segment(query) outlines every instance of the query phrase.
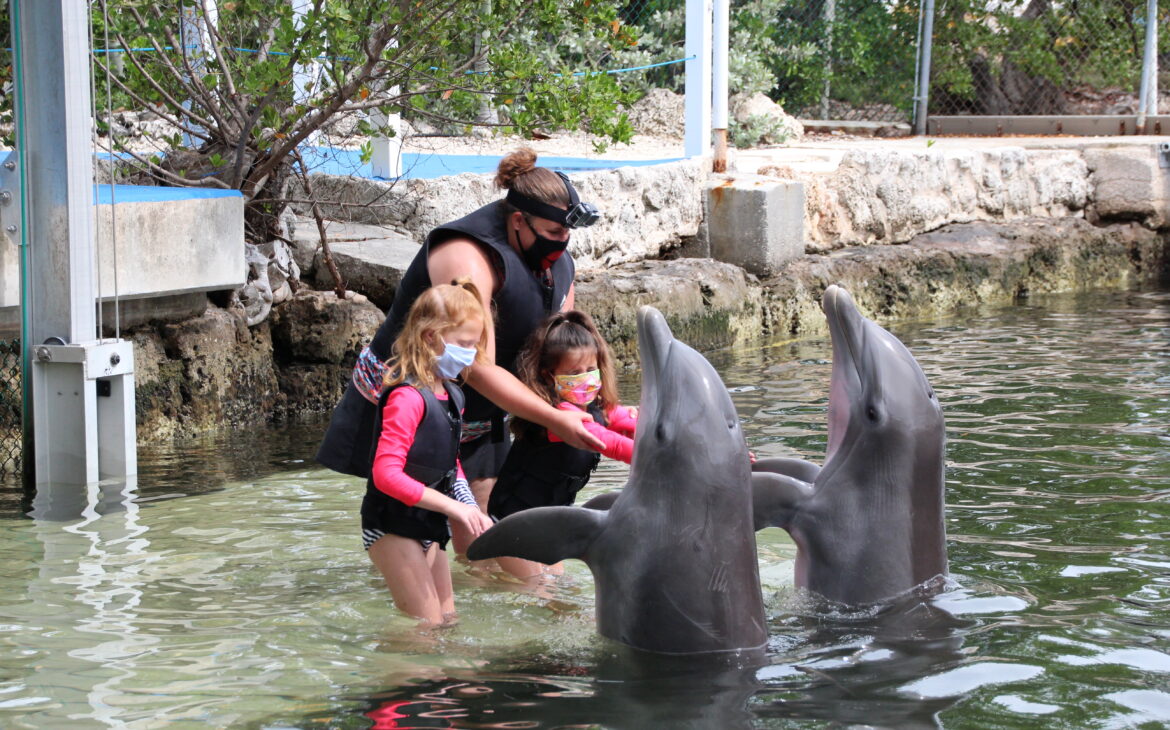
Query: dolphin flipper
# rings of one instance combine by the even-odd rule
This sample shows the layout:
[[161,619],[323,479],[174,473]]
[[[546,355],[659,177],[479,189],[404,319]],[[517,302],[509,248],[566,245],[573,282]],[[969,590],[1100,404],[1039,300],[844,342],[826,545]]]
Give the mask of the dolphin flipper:
[[812,484],[787,475],[764,471],[752,473],[754,526],[757,531],[773,525],[787,530],[793,516],[799,508],[802,502],[812,496],[814,489]]
[[752,465],[752,472],[769,472],[792,477],[810,484],[814,483],[822,468],[807,460],[781,457],[756,460]]
[[604,511],[574,507],[538,507],[509,515],[479,536],[468,548],[467,556],[471,561],[505,556],[516,557],[551,565],[568,558],[581,558],[592,542],[605,526],[609,514]]
[[601,494],[593,497],[581,505],[582,507],[595,510],[609,510],[621,493],[620,491],[614,491]]

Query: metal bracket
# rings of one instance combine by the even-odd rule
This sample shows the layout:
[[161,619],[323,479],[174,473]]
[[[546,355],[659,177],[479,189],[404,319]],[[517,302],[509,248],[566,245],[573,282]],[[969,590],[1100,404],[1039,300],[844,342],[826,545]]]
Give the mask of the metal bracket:
[[1170,142],[1162,142],[1157,144],[1156,149],[1160,168],[1170,168]]
[[16,245],[23,245],[23,238],[21,234],[22,211],[21,202],[21,182],[18,168],[19,162],[18,151],[13,150],[0,157],[0,229]]

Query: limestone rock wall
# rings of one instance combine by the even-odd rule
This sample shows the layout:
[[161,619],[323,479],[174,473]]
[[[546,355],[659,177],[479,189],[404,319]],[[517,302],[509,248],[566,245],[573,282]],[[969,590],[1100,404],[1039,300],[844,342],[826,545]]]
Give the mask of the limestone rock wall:
[[[697,235],[702,217],[702,187],[709,174],[710,160],[694,159],[649,166],[630,166],[613,169],[576,173],[570,175],[582,198],[596,204],[605,213],[601,222],[590,228],[572,232],[571,248],[580,268],[592,268],[656,257],[680,245],[684,239]],[[431,229],[499,198],[501,192],[492,186],[492,176],[467,173],[428,180],[411,179],[395,183],[335,176],[314,176],[314,190],[320,197],[336,202],[322,207],[325,218],[384,226],[407,233],[421,243]]]
[[925,150],[918,152],[882,149],[857,149],[846,154],[836,172],[806,178],[806,250],[811,253],[858,245],[905,242],[917,235],[953,223],[981,220],[997,221],[1036,217],[1081,217],[1094,191],[1088,162],[1076,151],[1027,150],[1016,146],[978,150]]

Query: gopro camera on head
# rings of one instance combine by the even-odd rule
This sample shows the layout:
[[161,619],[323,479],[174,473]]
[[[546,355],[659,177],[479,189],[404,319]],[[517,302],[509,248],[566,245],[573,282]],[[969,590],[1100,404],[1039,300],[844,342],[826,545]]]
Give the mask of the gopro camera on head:
[[600,213],[596,206],[591,203],[585,202],[578,202],[565,212],[564,225],[570,229],[593,226],[599,219]]

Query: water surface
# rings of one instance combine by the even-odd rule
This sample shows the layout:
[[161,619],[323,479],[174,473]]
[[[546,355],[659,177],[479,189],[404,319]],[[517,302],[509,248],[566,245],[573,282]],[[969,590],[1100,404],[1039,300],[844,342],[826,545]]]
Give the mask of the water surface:
[[[57,519],[33,520],[9,513],[0,529],[0,726],[18,728],[158,727],[307,728],[482,727],[819,727],[856,724],[896,727],[1163,727],[1170,722],[1170,508],[1170,292],[1132,292],[1053,298],[892,327],[916,355],[937,391],[948,422],[947,512],[952,580],[938,598],[867,611],[836,611],[790,589],[793,547],[780,529],[759,533],[759,551],[772,640],[763,665],[737,669],[661,663],[647,668],[594,635],[592,581],[585,566],[570,561],[567,576],[540,596],[455,565],[460,625],[435,635],[419,635],[394,609],[361,550],[356,515],[364,485],[316,468],[310,461],[322,424],[144,450],[138,485],[42,496],[38,506]],[[822,459],[831,350],[825,338],[709,353],[732,392],[752,448],[759,455]],[[619,488],[629,471],[622,465],[603,461],[585,496]],[[636,375],[626,375],[625,392],[637,394]]]

